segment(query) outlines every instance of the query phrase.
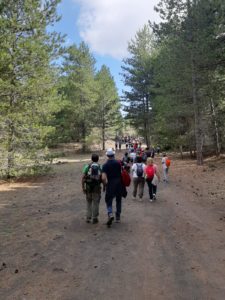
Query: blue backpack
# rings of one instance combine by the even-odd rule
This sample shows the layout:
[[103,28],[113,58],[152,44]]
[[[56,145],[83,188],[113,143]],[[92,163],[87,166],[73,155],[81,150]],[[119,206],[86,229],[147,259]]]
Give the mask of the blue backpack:
[[138,177],[143,177],[143,174],[144,172],[142,163],[138,163],[136,164],[137,166],[137,171],[136,172]]

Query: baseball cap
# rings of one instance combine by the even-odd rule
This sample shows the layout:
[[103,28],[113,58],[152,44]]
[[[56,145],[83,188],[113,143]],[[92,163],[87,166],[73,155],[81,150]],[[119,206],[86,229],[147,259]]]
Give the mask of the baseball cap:
[[108,156],[114,156],[115,154],[115,153],[112,148],[108,148],[110,149],[107,149],[106,154]]

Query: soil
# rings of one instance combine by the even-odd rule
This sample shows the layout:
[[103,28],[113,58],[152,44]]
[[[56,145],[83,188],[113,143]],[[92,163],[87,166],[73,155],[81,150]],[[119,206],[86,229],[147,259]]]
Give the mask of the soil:
[[[130,187],[128,196],[123,202],[123,211],[121,223],[113,223],[111,229],[106,226],[106,212],[103,193],[101,198],[99,224],[87,224],[85,220],[86,202],[81,190],[80,179],[83,162],[78,162],[75,157],[55,165],[52,174],[31,180],[14,183],[4,183],[0,185],[0,300],[85,300],[95,299],[100,300],[121,299],[172,300],[176,299],[225,300],[225,160],[207,160],[203,167],[196,166],[194,161],[177,159],[173,156],[169,174],[169,184],[161,182],[158,187],[157,202],[149,203],[146,186],[144,198],[141,202],[131,198],[132,187]],[[160,158],[155,158],[160,168]]]

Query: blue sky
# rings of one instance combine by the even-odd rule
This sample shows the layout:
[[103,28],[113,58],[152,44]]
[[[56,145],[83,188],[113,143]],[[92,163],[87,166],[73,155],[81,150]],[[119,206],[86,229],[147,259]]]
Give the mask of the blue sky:
[[103,64],[109,67],[114,78],[120,95],[122,95],[122,90],[127,88],[123,84],[121,74],[120,76],[121,70],[122,59],[127,57],[127,44],[130,39],[134,37],[136,32],[150,19],[152,21],[158,21],[158,17],[152,8],[157,4],[158,0],[73,0],[63,0],[58,7],[58,12],[62,19],[54,27],[55,30],[67,35],[66,42],[67,45],[74,43],[78,44],[82,41],[88,44],[96,60],[96,66],[98,70]]

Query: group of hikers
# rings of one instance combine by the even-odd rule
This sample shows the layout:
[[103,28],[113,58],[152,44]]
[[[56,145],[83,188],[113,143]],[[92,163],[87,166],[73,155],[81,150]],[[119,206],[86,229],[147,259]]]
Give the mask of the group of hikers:
[[[84,166],[82,178],[82,189],[86,196],[87,208],[86,222],[95,224],[98,223],[99,209],[99,202],[100,204],[102,186],[105,193],[105,197],[108,219],[106,224],[107,224],[109,228],[114,220],[113,207],[113,199],[116,198],[116,211],[115,216],[116,222],[120,222],[120,218],[122,207],[122,197],[126,198],[127,194],[126,187],[130,186],[131,180],[130,173],[131,173],[133,184],[133,192],[132,194],[134,201],[138,194],[140,202],[142,200],[145,183],[148,185],[149,201],[151,202],[156,201],[157,185],[160,180],[160,176],[157,165],[153,161],[154,154],[147,147],[144,152],[140,146],[140,148],[132,149],[128,152],[126,152],[121,160],[115,160],[115,149],[108,149],[106,153],[107,161],[101,166],[99,163],[99,154],[92,154],[91,159],[91,163]],[[170,160],[164,152],[162,159],[163,177],[164,182],[168,182],[168,172],[170,164]]]
[[[125,144],[125,147],[127,151],[129,151],[133,149],[135,151],[139,149],[142,150],[142,138],[135,138],[131,136],[120,137],[116,136],[115,139],[115,151],[120,150],[122,149],[122,145]],[[152,155],[153,158],[155,153],[159,154],[160,152],[160,147],[159,145],[155,147],[153,146],[149,147],[148,150],[151,151]]]

